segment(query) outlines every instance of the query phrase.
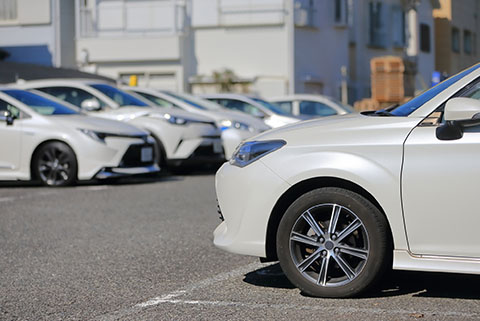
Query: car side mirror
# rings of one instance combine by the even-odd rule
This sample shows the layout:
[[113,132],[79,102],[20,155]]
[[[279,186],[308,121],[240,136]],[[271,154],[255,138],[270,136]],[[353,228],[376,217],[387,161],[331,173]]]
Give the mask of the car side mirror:
[[0,121],[2,121],[6,122],[7,125],[13,125],[15,117],[14,117],[10,111],[4,111],[0,112]]
[[436,129],[436,135],[439,140],[455,140],[463,137],[464,129],[466,127],[470,127],[480,125],[480,101],[476,99],[460,97],[450,99],[446,104],[444,114],[445,123]]
[[459,97],[450,99],[446,104],[444,113],[444,117],[446,121],[459,121],[470,120],[474,118],[480,118],[480,101],[476,99]]
[[99,102],[97,99],[91,98],[93,99],[87,99],[82,101],[81,106],[82,109],[89,111],[97,111],[101,109],[101,107]]

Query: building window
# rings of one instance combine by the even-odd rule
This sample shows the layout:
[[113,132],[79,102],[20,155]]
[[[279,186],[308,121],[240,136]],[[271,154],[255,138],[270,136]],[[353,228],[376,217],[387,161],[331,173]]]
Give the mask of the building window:
[[2,21],[6,21],[17,20],[17,0],[0,0],[0,22]]
[[383,18],[383,9],[382,2],[370,2],[369,5],[369,45],[377,47],[386,47],[386,37]]
[[458,53],[460,50],[460,34],[459,29],[455,28],[452,28],[452,40],[451,38],[452,44],[452,51]]
[[472,54],[472,33],[468,30],[464,30],[463,39],[464,40],[463,44],[464,49],[464,53],[469,55]]
[[420,50],[423,52],[429,53],[430,51],[430,26],[425,24],[420,24]]

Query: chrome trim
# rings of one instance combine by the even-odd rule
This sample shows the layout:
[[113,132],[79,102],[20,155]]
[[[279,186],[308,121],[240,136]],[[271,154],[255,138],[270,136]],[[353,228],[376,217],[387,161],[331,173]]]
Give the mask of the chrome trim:
[[97,179],[102,179],[128,176],[132,175],[143,174],[159,172],[161,167],[155,164],[150,166],[145,167],[123,168],[102,168],[99,172],[93,177]]

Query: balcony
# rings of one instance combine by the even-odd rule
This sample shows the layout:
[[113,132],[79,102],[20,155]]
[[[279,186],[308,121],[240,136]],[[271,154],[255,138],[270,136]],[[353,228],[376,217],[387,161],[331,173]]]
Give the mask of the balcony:
[[186,10],[184,1],[166,0],[141,0],[137,1],[127,0],[99,0],[89,6],[81,1],[79,7],[79,38],[114,37],[133,37],[149,35],[177,35],[183,33],[184,30]]
[[144,61],[173,60],[180,60],[180,37],[184,34],[186,9],[184,0],[98,0],[96,1],[78,1],[77,14],[78,21],[77,36],[77,57],[89,57],[84,63]]

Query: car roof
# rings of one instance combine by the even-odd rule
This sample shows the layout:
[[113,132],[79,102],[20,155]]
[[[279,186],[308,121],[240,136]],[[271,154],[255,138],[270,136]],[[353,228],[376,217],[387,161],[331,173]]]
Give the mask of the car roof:
[[42,86],[51,86],[56,85],[54,86],[69,85],[77,85],[82,84],[80,85],[101,84],[106,84],[115,85],[115,84],[107,81],[101,80],[81,78],[70,78],[66,79],[60,78],[54,78],[50,79],[46,79],[26,81],[19,82],[11,84],[12,85]]

